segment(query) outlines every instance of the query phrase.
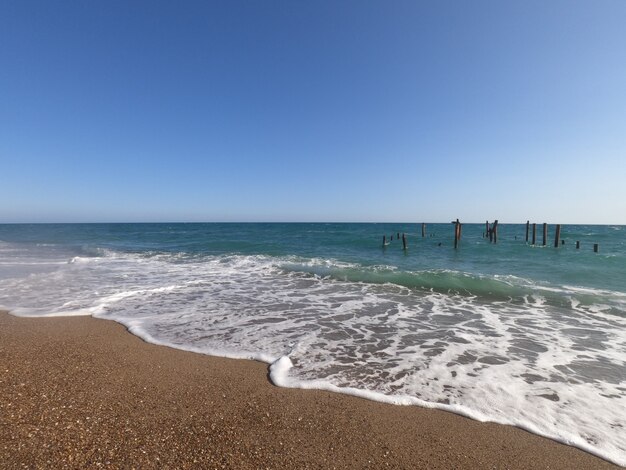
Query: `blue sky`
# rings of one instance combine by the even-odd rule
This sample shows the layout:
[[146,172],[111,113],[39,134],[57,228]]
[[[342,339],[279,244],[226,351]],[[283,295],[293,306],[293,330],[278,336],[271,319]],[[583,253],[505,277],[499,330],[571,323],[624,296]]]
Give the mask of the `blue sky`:
[[0,200],[0,222],[165,221],[446,221],[458,217],[467,222],[498,218],[504,222],[544,221],[552,223],[626,223],[626,2],[621,0],[569,1],[315,1],[228,1],[212,2],[44,1],[10,0],[0,3],[0,166],[3,196]]

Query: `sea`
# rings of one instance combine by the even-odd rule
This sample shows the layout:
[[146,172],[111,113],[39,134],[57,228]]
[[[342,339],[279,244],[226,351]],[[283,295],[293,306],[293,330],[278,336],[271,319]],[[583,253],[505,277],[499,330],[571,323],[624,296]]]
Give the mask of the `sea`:
[[463,224],[458,248],[454,249],[454,225],[447,223],[425,225],[405,223],[254,223],[62,224],[0,225],[0,307],[14,315],[38,317],[85,315],[117,321],[148,342],[210,355],[258,360],[268,364],[270,379],[276,386],[327,390],[399,405],[439,408],[478,420],[512,425],[576,447],[626,467],[626,226],[564,225],[555,248],[555,225],[549,225],[547,244],[543,245],[542,226],[538,223],[536,244],[526,240],[526,224],[499,224],[497,244],[485,237],[485,224]]

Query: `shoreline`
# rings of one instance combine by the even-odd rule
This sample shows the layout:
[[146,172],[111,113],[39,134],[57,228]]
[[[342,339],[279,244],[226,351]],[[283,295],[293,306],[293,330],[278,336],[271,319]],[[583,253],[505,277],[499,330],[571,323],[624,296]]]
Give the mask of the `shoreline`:
[[269,382],[267,365],[261,362],[214,357],[146,343],[114,321],[82,317],[23,318],[0,312],[0,412],[4,422],[0,427],[0,467],[128,467],[295,468],[620,468],[586,452],[510,426],[480,422],[442,410],[386,404],[326,391],[279,388]]

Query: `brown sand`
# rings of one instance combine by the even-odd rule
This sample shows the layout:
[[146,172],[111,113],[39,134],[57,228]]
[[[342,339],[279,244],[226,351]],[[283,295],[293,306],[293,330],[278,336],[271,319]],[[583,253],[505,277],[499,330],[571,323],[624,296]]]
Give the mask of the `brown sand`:
[[122,468],[285,468],[292,469],[315,468],[446,468],[556,468],[571,469],[612,468],[611,464],[579,450],[531,434],[514,427],[478,422],[443,411],[388,405],[334,393],[276,388],[269,382],[265,363],[210,357],[147,344],[116,323],[84,317],[32,319],[18,318],[0,312],[0,468]]

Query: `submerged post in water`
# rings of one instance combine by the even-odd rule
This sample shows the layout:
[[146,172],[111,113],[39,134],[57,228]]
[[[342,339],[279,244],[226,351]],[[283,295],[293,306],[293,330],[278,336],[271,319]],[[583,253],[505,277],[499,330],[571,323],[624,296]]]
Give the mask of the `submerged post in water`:
[[547,227],[547,223],[543,223],[543,245],[544,247],[547,243],[547,232],[548,234]]
[[383,235],[383,244],[382,242],[383,249],[386,245],[386,235]]
[[497,243],[497,239],[498,233],[497,235],[498,224],[498,220],[495,220],[492,227],[493,237],[493,242],[496,243]]
[[576,249],[579,249],[580,247],[580,241],[576,241]]
[[421,230],[421,234],[423,239],[425,236],[425,223],[422,223]]
[[454,248],[456,249],[458,248],[458,244],[460,232],[460,223],[458,217],[454,223]]
[[557,223],[556,228],[555,239],[554,243],[554,247],[557,248],[559,247],[559,243],[561,231],[561,225]]
[[529,226],[530,224],[528,220],[526,223],[526,227],[525,240],[527,244],[529,240]]
[[407,242],[405,233],[403,233],[402,236],[403,250],[407,251]]
[[533,223],[532,232],[532,245],[535,245],[536,243],[536,223]]
[[600,244],[596,243],[594,245],[594,252],[597,253],[598,253],[599,249],[599,245]]

